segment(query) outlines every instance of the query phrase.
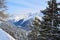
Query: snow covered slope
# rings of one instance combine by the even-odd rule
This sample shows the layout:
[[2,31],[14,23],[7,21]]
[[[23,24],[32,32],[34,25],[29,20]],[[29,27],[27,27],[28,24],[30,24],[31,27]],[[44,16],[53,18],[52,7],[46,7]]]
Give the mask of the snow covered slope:
[[[22,18],[19,16],[18,15],[13,18],[11,18],[8,21],[14,24],[18,27],[22,28],[23,29],[27,31],[29,31],[30,30],[30,26],[35,17],[37,17],[38,19],[42,20],[42,17],[40,16],[40,13],[33,13],[32,14],[31,13],[27,15],[29,17],[27,17],[26,18],[24,17],[24,18]],[[17,16],[18,16],[18,17]],[[18,18],[18,19],[17,18]],[[17,20],[16,20],[17,19]]]
[[0,40],[16,40],[11,36],[0,28]]
[[20,27],[20,25],[22,29],[29,31],[30,30],[30,26],[32,22],[35,18],[36,17],[40,20],[42,21],[43,20],[42,17],[38,16],[39,15],[35,16],[37,15],[33,15],[31,16],[30,16],[24,19],[20,19],[19,21],[13,23],[15,24],[15,25]]
[[[27,36],[26,36],[28,32],[23,29],[21,29],[21,28],[16,26],[13,24],[9,22],[3,22],[5,23],[1,23],[0,26],[2,29],[8,33],[17,40],[22,40],[26,39],[27,40]],[[23,34],[23,35],[22,36],[22,34]]]

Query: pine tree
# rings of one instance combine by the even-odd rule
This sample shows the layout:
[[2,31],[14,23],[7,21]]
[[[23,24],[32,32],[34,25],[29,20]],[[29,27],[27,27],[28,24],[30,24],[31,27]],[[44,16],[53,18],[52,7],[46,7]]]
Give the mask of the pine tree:
[[48,1],[49,8],[48,6],[45,10],[42,11],[42,12],[44,15],[43,19],[45,20],[40,24],[42,24],[41,29],[43,30],[40,30],[40,35],[41,33],[40,37],[41,35],[41,40],[60,40],[60,33],[58,27],[58,26],[60,23],[59,19],[60,21],[60,14],[58,13],[60,10],[60,8],[57,7],[60,3],[57,3],[56,0],[52,0]]
[[35,18],[32,23],[30,27],[31,27],[31,31],[28,35],[28,40],[41,40],[39,38],[40,32],[39,32],[41,24],[39,19],[36,17]]
[[0,0],[0,21],[2,21],[2,19],[6,19],[8,16],[9,15],[5,14],[6,9],[7,9],[5,4],[5,0]]

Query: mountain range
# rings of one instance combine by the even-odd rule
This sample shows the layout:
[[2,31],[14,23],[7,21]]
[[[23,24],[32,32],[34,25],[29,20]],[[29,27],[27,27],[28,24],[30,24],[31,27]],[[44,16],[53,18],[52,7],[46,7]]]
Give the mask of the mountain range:
[[32,23],[35,17],[36,17],[41,20],[43,19],[38,15],[34,14],[35,15],[28,16],[27,18],[23,18],[17,21],[14,21],[10,20],[10,22],[11,22],[15,25],[23,29],[28,31],[29,29],[30,31],[30,26]]

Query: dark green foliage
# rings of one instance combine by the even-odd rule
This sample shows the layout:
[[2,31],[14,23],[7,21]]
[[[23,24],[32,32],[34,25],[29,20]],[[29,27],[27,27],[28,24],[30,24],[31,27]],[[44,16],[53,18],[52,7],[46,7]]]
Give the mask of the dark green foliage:
[[59,32],[57,26],[58,28],[58,26],[60,22],[57,21],[59,21],[58,18],[59,20],[58,15],[59,15],[58,12],[59,10],[60,12],[59,8],[60,10],[60,8],[56,7],[58,6],[58,3],[56,3],[56,0],[52,0],[48,1],[48,3],[49,7],[41,12],[46,16],[43,17],[44,21],[42,24],[43,25],[41,29],[43,29],[43,30],[40,34],[44,37],[46,38],[43,40],[60,40],[60,36],[59,38],[60,34],[60,33],[57,32]]
[[[48,6],[45,10],[41,11],[44,15],[42,18],[45,20],[41,22],[37,22],[37,24],[35,19],[34,24],[36,25],[31,26],[34,28],[31,28],[32,30],[30,34],[29,33],[29,38],[32,38],[29,40],[60,40],[60,29],[59,31],[58,26],[60,23],[59,19],[60,21],[60,13],[58,13],[60,10],[60,8],[56,7],[59,5],[60,5],[60,3],[57,3],[56,0],[51,0],[47,2],[49,3],[48,4],[49,8]],[[41,35],[37,36],[37,34],[38,33]],[[40,25],[38,24],[41,23]],[[36,31],[36,35],[35,33]],[[60,26],[59,25],[59,27],[60,27]],[[39,28],[38,29],[38,27],[39,27]],[[37,29],[39,30],[36,30]]]

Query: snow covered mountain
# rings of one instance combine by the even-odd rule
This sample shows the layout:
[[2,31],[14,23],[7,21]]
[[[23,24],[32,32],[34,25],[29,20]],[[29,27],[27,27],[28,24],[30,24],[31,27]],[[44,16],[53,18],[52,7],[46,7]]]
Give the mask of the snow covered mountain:
[[11,19],[7,20],[12,23],[18,27],[22,28],[23,29],[28,31],[29,29],[30,31],[30,27],[29,27],[34,19],[36,17],[41,20],[42,20],[42,16],[41,18],[42,15],[39,15],[42,13],[38,12],[40,13],[27,13],[29,14],[25,16],[27,17],[23,16],[21,18],[21,14],[19,17],[19,15],[15,15],[15,16],[9,18]]
[[23,28],[23,29],[28,31],[29,29],[30,31],[30,27],[29,27],[34,19],[36,17],[42,21],[42,18],[38,15],[34,14],[36,15],[32,15],[26,18],[22,19],[18,20],[20,21],[14,22],[13,23],[17,26]]
[[[34,15],[29,15],[28,17],[25,18],[23,18],[17,21],[14,21],[14,19],[13,20],[9,20],[7,22],[1,24],[0,26],[1,26],[2,29],[4,29],[7,33],[10,33],[10,32],[14,34],[14,37],[16,37],[20,39],[23,40],[24,38],[27,39],[27,36],[26,35],[28,34],[28,30],[30,30],[30,27],[29,27],[32,22],[34,20],[35,17],[39,18],[41,20],[43,19],[38,15],[35,14]],[[3,38],[3,35],[6,35],[6,34],[1,35],[0,37],[2,37],[0,38],[2,40],[1,38]],[[23,35],[22,35],[23,32]],[[8,38],[9,36],[7,37]],[[18,35],[20,35],[18,36]],[[20,37],[22,37],[20,38]],[[23,38],[23,37],[25,37]],[[6,39],[6,40],[8,40]],[[27,30],[27,31],[26,30]],[[1,32],[2,33],[2,32]],[[5,36],[4,36],[5,37]],[[13,39],[12,40],[13,40]]]

